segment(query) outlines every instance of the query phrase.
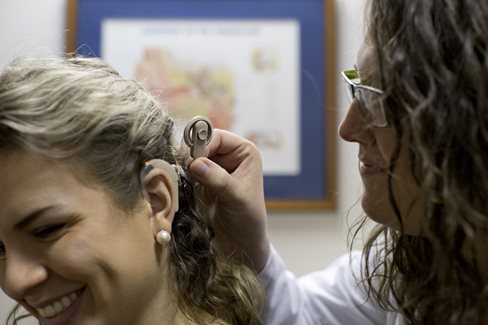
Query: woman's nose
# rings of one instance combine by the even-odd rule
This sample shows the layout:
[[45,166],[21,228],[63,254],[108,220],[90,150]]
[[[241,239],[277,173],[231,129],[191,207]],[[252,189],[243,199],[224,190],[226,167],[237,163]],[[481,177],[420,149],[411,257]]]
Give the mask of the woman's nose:
[[30,290],[36,287],[45,281],[48,277],[48,269],[36,260],[38,259],[27,254],[8,254],[8,255],[4,262],[3,270],[0,284],[5,293],[13,299],[19,301],[25,298],[25,296],[29,294]]
[[338,132],[340,137],[346,141],[351,142],[366,143],[368,138],[368,130],[364,115],[361,111],[360,103],[355,99],[351,104],[348,110],[339,127]]

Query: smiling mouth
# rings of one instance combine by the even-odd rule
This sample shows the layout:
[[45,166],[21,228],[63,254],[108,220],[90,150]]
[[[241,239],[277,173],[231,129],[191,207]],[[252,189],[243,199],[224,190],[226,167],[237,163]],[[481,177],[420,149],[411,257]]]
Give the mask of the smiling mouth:
[[359,164],[360,169],[360,173],[365,176],[368,175],[376,174],[384,171],[385,170],[377,165],[366,162],[360,161],[360,166]]
[[360,161],[360,167],[370,168],[374,168],[376,167],[377,169],[377,166],[368,162],[366,162]]
[[40,316],[47,319],[52,318],[57,316],[69,308],[78,298],[82,294],[83,288],[64,296],[48,305],[41,308],[36,308],[36,310]]

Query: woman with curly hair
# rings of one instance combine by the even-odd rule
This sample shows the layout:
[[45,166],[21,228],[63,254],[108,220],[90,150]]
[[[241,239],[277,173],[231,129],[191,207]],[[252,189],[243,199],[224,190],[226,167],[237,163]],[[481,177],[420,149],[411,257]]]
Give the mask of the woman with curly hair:
[[[252,146],[234,137],[228,137],[235,146],[247,146],[252,153],[228,168],[219,156],[217,161],[233,173],[225,175],[218,166],[204,158],[195,161],[190,167],[197,179],[220,196],[221,211],[230,211],[222,204],[234,201],[233,206],[240,204],[239,214],[222,213],[215,223],[218,231],[216,238],[222,246],[246,249],[250,258],[246,261],[258,271],[267,291],[267,322],[271,324],[488,324],[488,142],[488,2],[477,0],[370,0],[368,8],[367,33],[358,55],[355,69],[344,71],[342,75],[352,101],[338,133],[344,140],[359,144],[360,172],[364,187],[361,203],[366,216],[379,223],[361,252],[353,252],[339,259],[324,270],[296,279],[286,268],[270,244],[266,230],[265,209],[256,196],[261,194],[251,180],[261,176],[244,171],[259,170],[260,161]],[[242,241],[243,236],[235,236],[236,231],[252,239],[251,243]],[[211,145],[210,156],[219,151],[218,145]],[[250,193],[247,197],[236,193]]]
[[214,199],[188,178],[186,168],[190,160],[188,153],[176,146],[174,139],[174,124],[158,100],[133,81],[125,79],[100,59],[75,57],[67,58],[18,58],[0,73],[0,287],[19,304],[10,315],[8,324],[16,324],[22,318],[33,316],[43,324],[261,324],[259,308],[262,300],[262,292],[254,273],[244,265],[224,260],[211,242],[214,232],[208,220]]

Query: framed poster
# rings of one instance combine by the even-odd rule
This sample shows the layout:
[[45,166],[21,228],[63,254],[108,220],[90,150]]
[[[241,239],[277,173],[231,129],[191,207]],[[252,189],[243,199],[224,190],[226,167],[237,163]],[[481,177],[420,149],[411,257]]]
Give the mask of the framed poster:
[[180,126],[197,114],[207,116],[215,127],[229,130],[254,142],[262,154],[266,200],[268,209],[331,209],[335,207],[335,133],[335,67],[334,24],[332,0],[208,0],[190,1],[148,0],[144,1],[128,0],[73,0],[69,1],[67,51],[90,56],[100,56],[125,76],[137,80],[160,99]]

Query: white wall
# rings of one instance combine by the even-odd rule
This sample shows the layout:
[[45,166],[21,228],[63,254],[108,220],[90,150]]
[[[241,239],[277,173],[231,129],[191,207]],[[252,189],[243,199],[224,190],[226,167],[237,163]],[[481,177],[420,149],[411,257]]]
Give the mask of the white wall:
[[[333,212],[316,212],[270,213],[269,218],[269,228],[274,245],[282,255],[290,270],[299,275],[322,268],[338,256],[347,251],[347,234],[348,224],[362,211],[356,203],[361,194],[361,185],[357,169],[357,145],[349,144],[339,140],[337,147],[337,158],[338,209]],[[31,50],[51,53],[62,53],[64,45],[65,25],[65,0],[0,0],[0,68],[17,55]],[[336,17],[337,59],[337,71],[349,68],[355,63],[356,53],[362,38],[363,4],[364,0],[335,0]],[[347,104],[340,78],[337,77],[339,120],[344,114]],[[12,305],[12,301],[0,292],[0,323],[2,323]],[[350,217],[346,218],[347,213],[351,208]]]

